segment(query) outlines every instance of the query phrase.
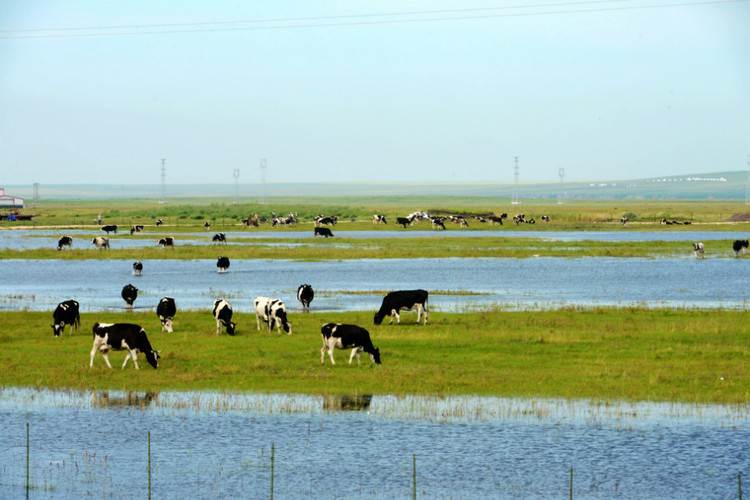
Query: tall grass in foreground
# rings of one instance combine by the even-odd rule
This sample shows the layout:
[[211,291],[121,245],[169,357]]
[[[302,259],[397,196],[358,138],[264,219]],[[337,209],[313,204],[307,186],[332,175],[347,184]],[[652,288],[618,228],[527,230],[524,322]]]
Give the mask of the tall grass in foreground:
[[[291,314],[295,334],[289,336],[255,330],[255,316],[237,313],[238,336],[215,335],[215,322],[209,312],[178,312],[173,335],[160,332],[160,323],[154,313],[89,313],[82,316],[84,334],[52,338],[51,313],[27,312],[0,312],[0,385],[137,390],[145,391],[190,390],[245,391],[320,394],[388,394],[485,395],[744,404],[750,402],[750,375],[747,361],[750,348],[750,330],[745,312],[625,308],[595,308],[534,312],[433,313],[428,326],[413,326],[414,314],[403,314],[401,326],[372,326],[372,312]],[[91,369],[88,364],[92,341],[91,326],[95,322],[134,322],[144,326],[154,347],[162,352],[159,370],[153,370],[141,355],[141,369],[137,373],[131,364],[121,371],[124,352],[109,353],[114,369],[108,369],[98,353]],[[328,321],[364,325],[381,351],[383,365],[373,365],[365,355],[361,366],[347,364],[348,351],[336,351],[337,365],[320,366],[320,325]]]

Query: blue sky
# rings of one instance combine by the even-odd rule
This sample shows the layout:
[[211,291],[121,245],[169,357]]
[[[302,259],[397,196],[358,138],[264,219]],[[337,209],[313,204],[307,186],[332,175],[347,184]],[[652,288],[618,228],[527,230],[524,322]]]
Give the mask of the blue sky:
[[692,5],[690,0],[630,0],[573,2],[487,1],[234,2],[137,0],[128,2],[8,0],[0,2],[0,185],[75,183],[159,183],[161,159],[165,158],[169,183],[234,182],[233,171],[240,170],[240,182],[260,181],[260,158],[267,158],[267,182],[400,181],[513,181],[514,156],[519,156],[520,181],[558,180],[558,169],[565,168],[566,180],[603,180],[746,169],[750,147],[750,0]]

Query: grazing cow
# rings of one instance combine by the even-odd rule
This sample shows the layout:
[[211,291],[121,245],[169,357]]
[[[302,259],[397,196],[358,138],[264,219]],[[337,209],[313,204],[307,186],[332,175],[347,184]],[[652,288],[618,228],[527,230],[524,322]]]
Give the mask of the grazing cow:
[[629,219],[628,218],[623,216],[620,221],[623,226],[627,223]]
[[164,224],[164,223],[163,219],[158,219],[155,224],[158,227]]
[[130,233],[132,235],[136,232],[140,233],[144,232],[144,226],[142,225],[136,225],[131,228]]
[[129,285],[124,286],[121,293],[122,298],[124,299],[126,303],[128,308],[132,308],[133,304],[137,298],[138,289],[131,284],[127,284]]
[[336,225],[337,221],[337,216],[325,217],[327,216],[317,216],[314,220],[315,225],[323,224],[326,225]]
[[545,215],[543,215],[539,218],[543,221],[546,222],[550,222],[550,217]]
[[72,246],[73,238],[69,236],[64,236],[59,239],[57,249],[59,251],[65,246],[72,250]]
[[141,276],[143,267],[142,263],[139,261],[135,261],[132,266],[133,268],[133,274],[136,276]]
[[218,299],[214,301],[213,310],[213,315],[216,320],[217,326],[216,335],[219,335],[222,327],[226,329],[227,334],[234,336],[235,332],[236,323],[231,321],[233,312],[229,303],[223,299]]
[[365,352],[369,354],[372,361],[377,364],[381,364],[380,357],[380,351],[373,346],[368,330],[356,325],[328,323],[322,326],[321,331],[323,343],[321,350],[321,365],[324,365],[325,353],[327,349],[332,364],[335,364],[333,353],[334,348],[343,349],[351,349],[349,364],[351,364],[355,354],[360,365],[360,353]]
[[[491,216],[488,218],[490,224],[494,224],[496,223],[498,224],[503,225],[503,217]],[[506,216],[507,218],[507,213]]]
[[149,364],[156,369],[160,358],[159,351],[153,350],[144,330],[141,326],[133,324],[105,324],[95,323],[93,327],[93,344],[90,356],[90,367],[93,367],[93,362],[96,352],[100,351],[108,367],[112,368],[108,358],[108,350],[128,350],[122,368],[124,369],[128,360],[132,357],[135,368],[139,369],[137,361],[137,352],[144,353]]
[[230,261],[228,257],[224,256],[220,256],[217,260],[217,264],[218,272],[223,273],[227,271],[227,270],[230,266]]
[[166,238],[162,238],[158,241],[158,245],[164,247],[170,247],[174,248],[174,238],[172,237],[164,237]]
[[221,244],[222,243],[226,244],[226,238],[225,233],[216,233],[212,238],[212,242]]
[[373,223],[376,224],[381,224],[379,223],[387,224],[386,215],[374,214],[373,217]]
[[292,327],[287,318],[286,308],[282,301],[278,299],[272,299],[265,297],[257,297],[254,301],[256,316],[257,329],[260,330],[260,321],[263,320],[267,325],[269,333],[275,325],[279,334],[282,327],[288,335],[292,335]]
[[303,311],[309,312],[309,306],[314,297],[314,291],[312,287],[308,284],[303,284],[298,287],[297,296],[303,307]]
[[324,238],[334,237],[334,235],[329,228],[319,227],[315,227],[314,230],[314,235],[315,237],[319,235],[326,237]]
[[176,304],[174,298],[167,296],[161,299],[157,306],[156,312],[162,324],[162,332],[166,331],[169,333],[173,333],[173,320],[176,313]]
[[446,228],[444,224],[444,218],[442,217],[436,217],[432,218],[432,225],[433,229],[441,229],[445,230]]
[[204,222],[204,227],[207,231],[210,230],[211,223],[208,220]]
[[95,245],[97,249],[101,249],[104,248],[108,249],[110,248],[109,244],[109,240],[107,237],[103,237],[99,236],[92,239],[91,243]]
[[401,225],[405,229],[407,225],[411,226],[414,220],[408,217],[397,217],[396,222],[397,220],[397,224]]
[[694,255],[697,257],[703,257],[704,255],[704,245],[702,242],[698,242],[693,244],[694,250]]
[[733,243],[733,249],[735,253],[736,256],[738,256],[746,250],[743,250],[748,248],[748,240],[735,240]]
[[419,324],[420,317],[424,316],[423,322],[426,326],[429,317],[428,302],[428,292],[420,289],[416,290],[396,291],[387,294],[384,298],[379,311],[374,316],[374,325],[380,325],[386,315],[391,315],[390,325],[395,318],[400,325],[400,317],[398,312],[402,310],[411,310],[416,309],[418,314],[416,323]]
[[99,228],[103,231],[107,233],[107,235],[111,232],[117,233],[117,225],[106,225]]
[[53,313],[53,320],[54,324],[52,325],[54,336],[57,337],[64,333],[64,327],[69,324],[71,336],[74,328],[77,328],[79,335],[81,327],[79,311],[79,303],[74,300],[68,300],[58,304]]

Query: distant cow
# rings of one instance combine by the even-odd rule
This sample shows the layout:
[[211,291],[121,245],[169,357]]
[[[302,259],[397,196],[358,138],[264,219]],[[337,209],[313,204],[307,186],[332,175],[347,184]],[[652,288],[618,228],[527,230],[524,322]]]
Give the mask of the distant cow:
[[204,227],[206,230],[210,230],[211,223],[208,220],[204,222]]
[[218,272],[223,273],[227,271],[227,270],[230,266],[230,261],[228,257],[224,256],[220,256],[217,260],[217,264]]
[[297,298],[301,303],[303,307],[303,311],[309,312],[309,306],[314,297],[314,291],[312,287],[308,284],[303,284],[298,287],[297,294]]
[[226,238],[225,233],[216,233],[212,238],[212,242],[217,243],[226,243]]
[[736,256],[738,256],[745,251],[748,247],[748,240],[735,240],[733,243],[733,249],[735,253]]
[[107,233],[107,235],[111,232],[117,233],[117,225],[105,225],[100,228],[101,230]]
[[445,230],[446,228],[444,224],[444,220],[446,220],[442,217],[433,217],[432,220],[432,225],[433,229],[441,229]]
[[172,237],[164,237],[166,238],[162,238],[158,241],[158,245],[164,247],[174,247],[174,238]]
[[133,275],[137,276],[141,276],[143,267],[143,264],[139,261],[135,261],[132,266],[133,268]]
[[329,228],[321,227],[315,227],[314,230],[314,236],[316,236],[320,235],[326,237],[324,238],[334,237],[334,235]]
[[169,333],[173,333],[173,320],[176,313],[176,304],[174,298],[167,296],[161,299],[157,306],[156,312],[162,324],[162,332],[166,331]]
[[141,352],[145,355],[148,362],[154,369],[158,368],[159,352],[153,349],[146,335],[145,331],[141,326],[133,324],[105,324],[95,323],[93,327],[93,344],[90,356],[90,367],[93,367],[93,361],[97,351],[101,352],[107,366],[111,369],[112,367],[108,359],[108,350],[128,350],[122,368],[124,369],[128,360],[132,357],[135,368],[139,369],[137,361],[137,353]]
[[546,222],[550,222],[550,217],[546,215],[543,215],[539,218],[543,221]]
[[335,364],[333,353],[334,348],[343,349],[351,349],[349,364],[351,364],[355,354],[360,365],[360,353],[365,352],[369,354],[372,361],[377,364],[381,364],[379,349],[374,347],[370,338],[369,332],[363,328],[357,325],[329,323],[322,326],[321,331],[323,343],[321,350],[321,365],[324,365],[325,353],[327,349],[332,364]]
[[411,226],[414,220],[408,217],[397,217],[396,222],[397,220],[397,224],[402,225],[404,229],[407,225]]
[[292,335],[292,324],[288,321],[286,308],[282,301],[278,299],[273,299],[265,297],[257,297],[254,301],[256,317],[257,329],[260,330],[260,321],[266,322],[269,333],[276,326],[277,332],[281,334],[281,327],[288,335]]
[[387,224],[386,215],[374,214],[373,217],[373,223],[376,224],[381,224],[379,223]]
[[65,246],[72,250],[72,246],[73,238],[69,236],[63,236],[59,239],[57,249],[59,251]]
[[74,300],[68,300],[58,304],[53,313],[53,325],[52,325],[54,336],[57,337],[64,333],[64,328],[66,325],[70,325],[70,334],[72,335],[74,328],[77,328],[79,335],[81,327],[79,311],[79,303]]
[[698,242],[693,244],[694,250],[694,255],[697,257],[703,257],[704,255],[704,245],[702,242]]
[[416,309],[418,314],[416,323],[419,324],[420,317],[424,316],[423,322],[426,326],[429,317],[428,302],[428,292],[420,289],[416,290],[396,291],[388,293],[384,298],[380,310],[374,315],[374,325],[380,325],[386,315],[391,315],[390,325],[395,318],[400,325],[400,317],[398,312],[402,310],[411,310]]
[[155,224],[158,227],[164,224],[164,223],[163,219],[158,219]]
[[625,217],[623,216],[620,221],[623,226],[629,221],[628,217]]
[[92,239],[91,243],[95,245],[97,249],[101,249],[104,248],[108,249],[110,248],[109,244],[109,240],[107,237],[103,237],[99,236]]
[[323,224],[326,225],[336,225],[337,221],[337,216],[329,216],[331,217],[319,215],[314,218],[314,221],[315,225]]
[[142,225],[135,225],[131,228],[130,233],[132,235],[137,232],[142,233],[144,230],[144,226]]
[[121,292],[121,296],[125,301],[128,308],[132,308],[133,304],[137,298],[138,289],[131,284],[127,284],[129,285],[124,286]]
[[233,312],[229,303],[223,299],[217,299],[214,303],[212,312],[217,324],[217,328],[216,335],[219,335],[222,327],[226,329],[227,334],[234,336],[235,332],[236,323],[231,321]]

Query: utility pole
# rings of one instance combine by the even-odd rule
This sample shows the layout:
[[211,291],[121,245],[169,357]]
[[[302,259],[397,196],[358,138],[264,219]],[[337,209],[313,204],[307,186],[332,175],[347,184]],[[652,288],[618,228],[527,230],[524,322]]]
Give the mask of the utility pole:
[[267,162],[265,158],[260,159],[261,179],[261,188],[259,200],[259,205],[266,205],[265,195],[266,185],[265,187],[266,178],[266,174]]
[[233,174],[233,176],[235,180],[235,193],[234,204],[237,204],[239,195],[239,189],[238,182],[240,175],[240,170],[238,169],[234,169]]
[[40,183],[37,182],[33,183],[33,208],[37,209],[39,198],[39,184]]
[[746,183],[746,200],[745,204],[750,206],[750,156],[749,154],[747,158],[748,170],[748,177]]
[[558,174],[560,179],[560,192],[558,196],[558,204],[564,204],[565,200],[564,185],[565,168],[561,166],[558,170]]
[[161,158],[161,198],[158,204],[166,204],[166,169],[165,164],[166,160]]
[[518,163],[519,161],[519,157],[515,155],[514,178],[514,184],[512,196],[511,204],[516,205],[521,204],[518,193],[519,189],[519,167]]

